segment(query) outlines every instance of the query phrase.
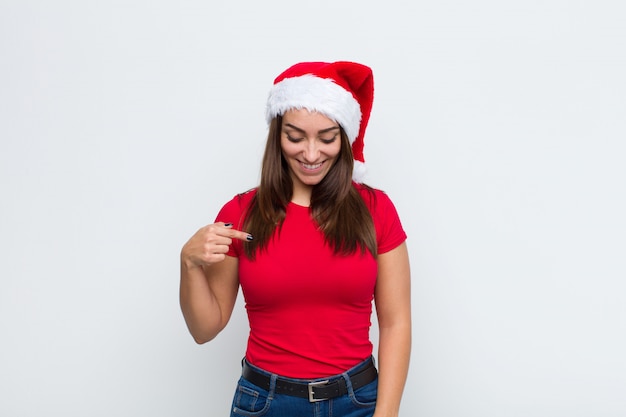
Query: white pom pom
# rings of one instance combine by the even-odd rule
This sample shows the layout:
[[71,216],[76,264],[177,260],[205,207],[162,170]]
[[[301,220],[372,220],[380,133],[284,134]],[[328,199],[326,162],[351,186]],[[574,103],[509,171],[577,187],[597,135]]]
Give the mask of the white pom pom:
[[353,175],[352,174],[353,180],[357,183],[363,183],[365,179],[367,172],[367,170],[364,163],[360,161],[354,160]]

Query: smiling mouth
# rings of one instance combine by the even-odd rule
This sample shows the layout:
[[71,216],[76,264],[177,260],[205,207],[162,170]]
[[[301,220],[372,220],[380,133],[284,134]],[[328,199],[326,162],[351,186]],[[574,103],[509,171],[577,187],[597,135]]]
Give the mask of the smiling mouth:
[[305,169],[310,170],[315,170],[319,168],[323,165],[323,162],[322,162],[315,164],[311,164],[301,163],[301,164]]

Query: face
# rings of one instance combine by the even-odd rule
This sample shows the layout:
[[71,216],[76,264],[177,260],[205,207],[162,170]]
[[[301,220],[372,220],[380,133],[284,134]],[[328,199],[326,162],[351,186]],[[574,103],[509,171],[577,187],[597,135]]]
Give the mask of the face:
[[319,183],[327,174],[337,159],[341,148],[340,128],[338,124],[320,113],[308,111],[304,109],[286,111],[282,118],[281,137],[281,145],[283,156],[287,162],[294,185],[294,193],[311,187]]

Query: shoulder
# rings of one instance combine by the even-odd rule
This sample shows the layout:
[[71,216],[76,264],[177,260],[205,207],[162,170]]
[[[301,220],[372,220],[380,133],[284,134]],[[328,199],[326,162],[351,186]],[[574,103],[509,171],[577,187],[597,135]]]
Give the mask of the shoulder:
[[241,204],[248,206],[256,194],[257,193],[257,189],[256,187],[248,190],[242,193],[237,194],[233,199],[238,201]]
[[390,205],[393,206],[393,204],[390,199],[388,195],[382,190],[375,188],[369,186],[365,184],[353,183],[353,185],[360,195],[370,210],[375,211],[379,210],[379,209]]
[[247,191],[237,194],[222,207],[216,219],[218,221],[231,222],[240,225],[256,193],[256,187]]
[[257,188],[253,188],[244,192],[237,194],[229,201],[223,207],[227,207],[236,208],[234,207],[243,208],[247,208],[256,194]]

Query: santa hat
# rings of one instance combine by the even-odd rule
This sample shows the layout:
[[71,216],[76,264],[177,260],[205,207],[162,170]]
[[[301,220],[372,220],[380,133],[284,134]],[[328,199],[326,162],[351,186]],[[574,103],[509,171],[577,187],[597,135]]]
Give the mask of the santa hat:
[[266,113],[267,122],[291,109],[305,109],[318,112],[335,121],[343,128],[351,143],[354,160],[353,180],[361,183],[365,175],[365,171],[363,151],[364,145],[364,135],[370,115],[373,101],[373,79],[372,70],[367,66],[352,62],[341,61],[332,63],[318,62],[305,62],[296,64],[286,70],[275,79],[268,98]]

